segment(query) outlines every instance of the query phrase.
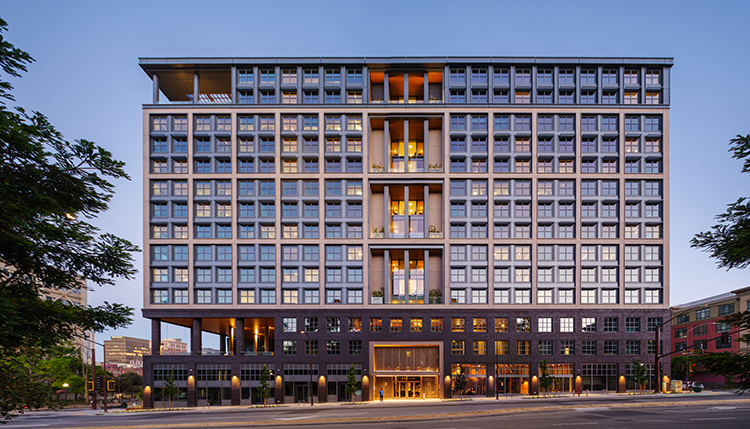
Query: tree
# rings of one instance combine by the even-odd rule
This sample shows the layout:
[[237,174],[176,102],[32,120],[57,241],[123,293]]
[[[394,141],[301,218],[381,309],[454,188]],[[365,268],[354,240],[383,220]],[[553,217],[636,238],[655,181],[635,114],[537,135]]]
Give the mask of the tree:
[[267,406],[267,399],[270,394],[270,388],[268,382],[270,378],[270,372],[265,363],[261,370],[259,382],[260,383],[259,388],[259,394],[264,407]]
[[641,391],[641,388],[648,379],[649,377],[647,373],[647,367],[643,364],[636,358],[634,358],[631,363],[632,367],[632,376],[635,383],[639,392]]
[[463,400],[463,396],[468,384],[468,382],[463,371],[462,370],[461,366],[459,366],[457,375],[454,378],[454,390],[458,392],[461,396],[461,400]]
[[[40,299],[42,288],[70,289],[98,285],[113,285],[116,278],[132,279],[135,273],[131,253],[139,250],[131,242],[103,232],[88,222],[106,210],[114,192],[113,179],[129,179],[122,162],[115,160],[108,151],[87,140],[66,141],[41,112],[28,113],[20,107],[10,110],[4,104],[12,99],[12,85],[0,76],[0,210],[0,419],[4,422],[25,408],[57,407],[52,386],[44,376],[32,373],[30,364],[49,353],[54,346],[68,342],[81,331],[99,331],[127,326],[131,321],[132,309],[118,304],[105,303],[101,306],[84,308]],[[18,78],[34,58],[3,39],[8,25],[0,18],[0,66],[6,75]]]
[[546,397],[550,387],[552,386],[553,381],[553,377],[549,374],[548,369],[548,364],[545,358],[539,364],[540,373],[538,382],[540,387],[544,389],[544,396]]
[[[691,246],[707,252],[716,260],[719,268],[734,269],[743,269],[750,266],[750,200],[746,197],[740,197],[737,201],[728,205],[726,212],[715,216],[719,222],[708,231],[699,233],[691,240]],[[740,395],[750,388],[750,354],[721,353],[705,353],[700,356],[700,362],[710,373],[723,375],[728,384],[738,386]],[[743,160],[742,173],[750,173],[750,134],[745,136],[739,135],[729,141],[733,159]],[[750,329],[750,310],[730,315],[723,320],[730,323],[733,329],[744,330]],[[750,334],[745,334],[737,340],[746,342],[750,341]]]
[[140,392],[143,382],[142,376],[136,372],[125,372],[125,373],[118,375],[115,379],[120,393],[134,395]]
[[[691,246],[710,253],[710,257],[717,260],[718,267],[730,269],[736,268],[741,269],[750,266],[750,201],[745,197],[740,197],[737,201],[728,205],[726,212],[716,216],[718,223],[709,231],[698,233],[691,241]],[[742,173],[750,173],[750,135],[744,136],[738,135],[730,140],[731,150],[734,159],[744,159]]]
[[164,386],[162,390],[162,396],[164,401],[169,400],[169,409],[173,408],[172,407],[172,403],[174,396],[178,393],[178,389],[175,384],[175,380],[173,372],[171,368],[168,374],[164,381]]
[[356,379],[356,369],[353,363],[348,370],[347,379],[347,383],[345,389],[346,393],[351,397],[352,404],[354,404],[354,393],[359,389],[359,384]]

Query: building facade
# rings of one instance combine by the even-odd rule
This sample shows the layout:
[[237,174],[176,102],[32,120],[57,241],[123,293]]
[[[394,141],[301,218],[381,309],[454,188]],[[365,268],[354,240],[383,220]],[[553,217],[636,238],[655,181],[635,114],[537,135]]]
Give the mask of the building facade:
[[106,353],[106,363],[127,366],[137,364],[142,361],[143,357],[151,352],[151,340],[122,336],[113,336],[108,340],[103,341]]
[[[143,316],[152,320],[152,355],[144,358],[145,406],[159,399],[166,371],[173,370],[187,406],[254,403],[263,365],[272,371],[275,402],[328,401],[343,400],[347,369],[354,365],[362,388],[358,398],[372,401],[382,388],[386,398],[452,397],[455,375],[466,374],[469,394],[538,393],[539,362],[547,360],[556,391],[626,389],[633,357],[647,363],[653,375],[654,329],[669,317],[669,115],[671,59],[667,58],[141,58],[139,64],[153,81],[153,100],[143,106],[145,283]],[[162,322],[190,328],[190,355],[158,355]],[[220,354],[201,354],[203,332],[219,335]]]
[[[738,339],[747,333],[736,326],[723,320],[728,316],[745,311],[750,310],[750,287],[746,287],[673,307],[672,312],[674,320],[671,326],[672,348],[673,356],[689,356],[701,353],[719,353],[723,352],[746,353],[750,350],[750,345]],[[724,384],[724,378],[718,375],[708,374],[701,366],[695,366],[691,372],[686,368],[679,368],[680,372],[692,381],[711,385]]]

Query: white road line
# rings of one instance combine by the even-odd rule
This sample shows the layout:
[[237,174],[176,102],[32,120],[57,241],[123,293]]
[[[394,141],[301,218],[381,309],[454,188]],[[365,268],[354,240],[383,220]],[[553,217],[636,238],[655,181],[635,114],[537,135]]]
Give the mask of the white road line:
[[692,421],[707,421],[726,420],[735,420],[735,417],[718,417],[714,418],[701,418],[689,419]]

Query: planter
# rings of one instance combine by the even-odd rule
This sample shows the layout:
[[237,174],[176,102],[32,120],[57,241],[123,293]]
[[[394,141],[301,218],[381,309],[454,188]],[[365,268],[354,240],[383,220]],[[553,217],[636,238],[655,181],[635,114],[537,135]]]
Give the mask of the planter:
[[442,232],[430,232],[428,237],[432,239],[439,239],[443,238],[443,236]]
[[383,297],[371,297],[371,304],[383,304]]
[[385,237],[385,234],[380,232],[375,233],[374,231],[372,234],[371,232],[371,238],[377,238],[381,239]]
[[442,304],[443,301],[441,296],[437,296],[435,297],[429,297],[429,303],[432,304]]
[[428,172],[433,173],[442,173],[443,171],[443,169],[441,168],[430,168],[429,167]]

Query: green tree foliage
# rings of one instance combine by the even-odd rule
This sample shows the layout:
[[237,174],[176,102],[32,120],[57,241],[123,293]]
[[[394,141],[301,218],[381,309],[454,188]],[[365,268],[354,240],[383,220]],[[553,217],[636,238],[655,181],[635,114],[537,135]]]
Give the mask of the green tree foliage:
[[[737,268],[741,269],[750,266],[750,201],[745,197],[740,197],[737,201],[728,205],[726,212],[716,216],[718,223],[712,226],[711,230],[699,233],[691,240],[691,246],[707,252],[716,260],[719,267],[728,269]],[[750,135],[745,136],[737,135],[737,137],[730,140],[730,151],[735,159],[744,159],[742,172],[750,174]]]
[[345,389],[346,393],[351,396],[350,397],[353,405],[354,403],[354,393],[359,389],[359,384],[356,379],[356,369],[353,363],[348,370],[347,379],[347,383]]
[[164,386],[162,390],[162,397],[165,402],[168,398],[169,404],[169,409],[173,408],[172,407],[172,403],[174,396],[178,393],[178,389],[175,383],[174,373],[171,368],[168,374],[164,381]]
[[265,363],[261,370],[261,374],[260,374],[258,391],[261,398],[261,403],[262,401],[264,408],[267,404],[267,399],[270,394],[269,380],[271,376],[270,372]]
[[549,374],[548,369],[548,363],[545,358],[539,364],[540,373],[538,381],[540,387],[543,389],[544,395],[546,397],[550,387],[552,386],[553,381],[553,377]]
[[[716,216],[718,223],[712,227],[710,231],[702,232],[695,235],[691,242],[691,246],[707,252],[717,261],[718,267],[728,269],[742,269],[750,266],[750,200],[746,197],[740,197],[737,201],[728,205],[726,212]],[[738,386],[740,394],[750,388],[750,356],[746,354],[724,353],[705,353],[700,356],[700,363],[711,373],[722,375],[728,384]],[[750,135],[738,135],[730,141],[730,151],[734,159],[743,160],[742,173],[750,173]],[[724,321],[732,323],[733,329],[750,329],[750,310],[728,316]],[[750,341],[750,334],[745,334],[740,340],[745,342]]]
[[71,289],[85,287],[86,280],[94,285],[113,285],[116,278],[131,279],[136,274],[131,253],[139,250],[131,242],[103,232],[88,222],[107,209],[114,192],[113,179],[128,179],[123,163],[114,159],[108,151],[87,140],[67,141],[49,122],[45,116],[37,112],[27,113],[23,108],[7,109],[5,102],[13,99],[11,84],[4,80],[7,76],[18,77],[34,59],[4,39],[7,23],[0,18],[0,66],[4,75],[0,76],[0,208],[0,420],[5,421],[25,408],[55,407],[52,387],[47,377],[32,371],[34,363],[48,354],[53,347],[70,341],[78,332],[90,330],[96,332],[126,326],[131,322],[132,309],[116,303],[86,308],[39,299],[42,288]]
[[[750,354],[740,354],[729,352],[723,352],[721,353],[705,353],[697,356],[697,362],[705,368],[710,373],[723,376],[727,385],[738,389],[740,395],[750,388]],[[724,322],[731,323],[734,331],[746,332],[746,334],[739,336],[738,341],[748,343],[750,343],[750,311],[739,312],[728,316],[723,319]]]
[[141,375],[136,372],[127,372],[119,375],[115,378],[119,393],[133,395],[138,393],[141,389],[143,383],[143,379]]
[[643,385],[645,384],[649,377],[648,372],[646,365],[642,364],[639,359],[635,358],[631,361],[632,369],[632,376],[635,383],[639,392],[640,392]]

